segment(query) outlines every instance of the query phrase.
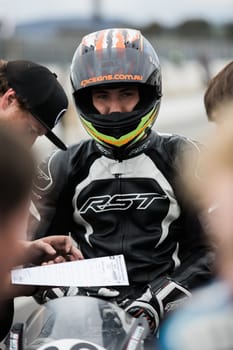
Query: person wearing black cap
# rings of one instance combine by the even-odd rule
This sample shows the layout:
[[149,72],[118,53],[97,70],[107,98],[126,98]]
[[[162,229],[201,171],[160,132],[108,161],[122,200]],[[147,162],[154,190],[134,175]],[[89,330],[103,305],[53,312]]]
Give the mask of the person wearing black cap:
[[6,126],[16,131],[19,135],[22,134],[23,139],[28,145],[32,145],[38,136],[44,135],[60,149],[66,150],[66,146],[52,131],[53,127],[57,124],[66,111],[68,106],[68,100],[64,90],[58,81],[57,76],[46,67],[33,62],[24,60],[6,61],[0,60],[0,122],[4,123],[6,120]]
[[6,61],[0,60],[0,164],[1,168],[0,177],[0,263],[0,341],[5,337],[11,324],[13,315],[13,297],[21,295],[31,295],[36,288],[29,287],[22,287],[11,285],[9,269],[19,264],[30,263],[39,264],[47,259],[59,262],[69,259],[78,259],[82,258],[79,251],[72,245],[68,236],[53,236],[49,241],[44,239],[31,242],[24,240],[26,233],[30,201],[32,176],[32,163],[26,146],[31,146],[39,135],[45,135],[58,147],[62,150],[66,150],[66,145],[51,131],[67,110],[68,100],[66,95],[55,74],[45,67],[33,62],[20,60],[12,61]]

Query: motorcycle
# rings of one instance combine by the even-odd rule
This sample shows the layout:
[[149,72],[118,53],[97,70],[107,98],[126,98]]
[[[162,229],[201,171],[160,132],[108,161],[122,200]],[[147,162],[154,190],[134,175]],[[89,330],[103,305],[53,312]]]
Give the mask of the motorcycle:
[[48,301],[46,304],[40,306],[37,310],[33,312],[24,324],[20,323],[13,325],[7,340],[6,345],[6,350],[109,350],[144,350],[144,342],[149,332],[147,321],[143,318],[135,319],[114,303],[98,298],[87,296],[68,296]]

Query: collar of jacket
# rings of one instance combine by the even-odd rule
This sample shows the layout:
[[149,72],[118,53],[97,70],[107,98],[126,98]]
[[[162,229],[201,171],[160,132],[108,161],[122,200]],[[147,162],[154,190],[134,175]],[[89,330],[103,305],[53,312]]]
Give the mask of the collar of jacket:
[[120,161],[127,159],[132,158],[141,154],[147,149],[151,146],[155,133],[150,131],[150,133],[142,140],[131,146],[130,146],[123,148],[112,148],[101,144],[97,142],[96,141],[96,145],[99,151],[106,157]]

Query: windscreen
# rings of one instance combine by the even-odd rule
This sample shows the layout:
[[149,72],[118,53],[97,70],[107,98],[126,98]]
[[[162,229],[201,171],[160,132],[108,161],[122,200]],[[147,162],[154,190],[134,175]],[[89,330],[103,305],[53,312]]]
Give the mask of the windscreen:
[[116,305],[100,299],[82,296],[68,297],[60,298],[50,301],[33,314],[27,322],[24,331],[24,349],[29,350],[33,350],[45,344],[55,340],[64,339],[80,339],[89,341],[102,347],[109,350],[119,350],[124,348],[124,345],[132,332],[135,328],[137,321],[121,309]]

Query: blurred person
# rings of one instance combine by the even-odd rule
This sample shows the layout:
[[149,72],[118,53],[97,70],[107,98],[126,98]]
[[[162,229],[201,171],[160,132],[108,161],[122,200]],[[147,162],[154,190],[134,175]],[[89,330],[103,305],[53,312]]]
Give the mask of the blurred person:
[[[180,192],[176,184],[178,178],[182,175],[181,162],[186,151],[191,150],[198,158],[200,150],[196,143],[177,135],[161,135],[151,130],[158,115],[162,95],[160,63],[155,50],[149,42],[138,30],[113,28],[89,34],[83,38],[74,55],[71,67],[71,79],[75,104],[83,124],[91,139],[72,146],[65,152],[58,151],[41,164],[35,187],[38,199],[37,206],[42,218],[35,237],[47,236],[59,231],[64,234],[70,231],[77,242],[85,258],[91,258],[124,253],[130,282],[128,287],[117,288],[116,292],[108,295],[134,317],[144,316],[148,320],[152,336],[156,333],[161,320],[167,312],[176,307],[186,298],[190,297],[192,289],[210,279],[210,271],[209,248],[205,241],[196,213],[183,205]],[[98,290],[94,291],[87,290],[87,295],[100,295]],[[44,292],[42,299],[47,300],[47,296]]]
[[53,73],[46,67],[30,61],[21,60],[9,61],[0,60],[0,123],[5,123],[8,128],[16,131],[18,135],[21,135],[23,142],[30,146],[34,143],[37,137],[44,135],[58,147],[63,150],[66,150],[66,145],[51,131],[62,117],[66,111],[68,106],[68,100],[64,90],[58,81],[55,73]]
[[[55,74],[45,67],[33,62],[20,60],[12,61],[6,61],[0,60],[0,129],[14,133],[15,137],[19,138],[21,142],[28,146],[32,145],[38,136],[45,135],[56,145],[63,150],[66,150],[66,146],[52,131],[52,129],[64,114],[67,110],[68,102],[67,96],[59,83]],[[24,260],[34,262],[38,260],[42,262],[47,260],[46,253],[50,256],[51,260],[55,259],[55,262],[64,261],[60,254],[53,256],[59,249],[62,253],[72,250],[72,255],[75,259],[79,253],[72,245],[68,237],[53,237],[49,240],[41,240],[31,243],[23,240],[26,236],[26,221],[22,219],[21,224],[17,223],[18,227],[18,237],[21,238],[19,253],[22,258],[18,260],[23,264]],[[13,310],[13,305],[12,300],[6,302],[3,300],[12,298],[17,295],[23,295],[24,291],[14,287],[11,293],[10,279],[8,275],[8,281],[2,286],[0,296],[1,302],[0,311],[2,319],[0,323],[1,335],[5,335],[5,330],[7,330],[12,318],[10,311],[8,321],[4,320],[9,310]],[[2,256],[5,268],[8,266],[7,262],[8,260],[9,250],[2,244],[3,251]],[[15,192],[11,191],[8,195],[11,196]],[[1,325],[4,321],[5,328]],[[11,157],[17,157],[16,153]],[[10,261],[12,261],[11,256],[9,256]]]
[[[216,124],[215,134],[211,135],[207,154],[202,157],[202,168],[204,168],[206,173],[211,174],[211,177],[208,176],[207,188],[209,188],[208,195],[206,190],[204,193],[204,197],[198,188],[194,186],[194,191],[199,195],[200,201],[199,206],[204,208],[212,207],[211,211],[215,215],[208,215],[204,225],[208,226],[207,231],[215,232],[218,238],[223,239],[230,236],[221,234],[221,224],[222,226],[224,221],[226,223],[230,221],[219,219],[217,214],[218,212],[227,213],[227,207],[223,205],[213,204],[215,200],[214,197],[219,199],[219,203],[222,193],[225,197],[226,191],[220,186],[224,186],[228,187],[230,183],[227,178],[225,168],[231,164],[231,151],[232,147],[231,140],[231,136],[233,132],[232,126],[233,114],[233,61],[231,61],[220,70],[210,81],[204,95],[204,103],[207,116],[209,121]],[[224,173],[226,177],[226,181],[220,180],[223,173]],[[214,212],[214,206],[219,207],[218,211]],[[212,240],[216,236],[212,234],[210,236]],[[219,195],[216,195],[215,191],[219,191]],[[215,166],[215,161],[219,165]],[[218,187],[214,187],[218,182]],[[211,198],[211,193],[213,194],[213,198]],[[212,221],[216,219],[216,223]],[[230,186],[228,191],[231,191]]]
[[176,311],[172,317],[165,322],[161,330],[160,337],[160,350],[190,350],[195,349],[224,350],[233,348],[233,238],[233,159],[232,155],[233,143],[233,121],[228,122],[218,128],[218,133],[209,145],[209,150],[204,157],[205,165],[205,170],[203,173],[207,180],[200,186],[195,195],[198,199],[198,205],[201,207],[203,224],[206,228],[206,232],[216,252],[215,261],[216,280],[208,286],[193,294],[192,301],[178,311]]
[[32,184],[32,180],[34,173],[34,163],[31,155],[22,143],[16,136],[0,128],[0,233],[0,278],[1,282],[0,289],[0,341],[4,338],[11,324],[13,313],[13,297],[20,295],[31,295],[35,290],[35,286],[21,286],[11,285],[10,278],[10,271],[12,267],[29,263],[38,264],[45,262],[59,262],[67,260],[81,259],[82,257],[79,251],[73,247],[69,237],[63,236],[53,236],[31,242],[23,241],[27,227]]
[[233,240],[233,158],[232,154],[233,144],[233,61],[227,65],[214,77],[210,81],[205,94],[204,101],[209,121],[215,121],[217,125],[216,132],[208,144],[208,149],[202,158],[202,180],[199,187],[195,186],[192,181],[189,185],[189,194],[192,199],[196,197],[196,204],[200,209],[203,225],[216,253],[215,260],[216,281],[201,290],[193,296],[193,300],[182,309],[174,314],[172,318],[165,323],[161,331],[160,344],[160,350],[181,350],[204,349],[217,350],[233,348]]

